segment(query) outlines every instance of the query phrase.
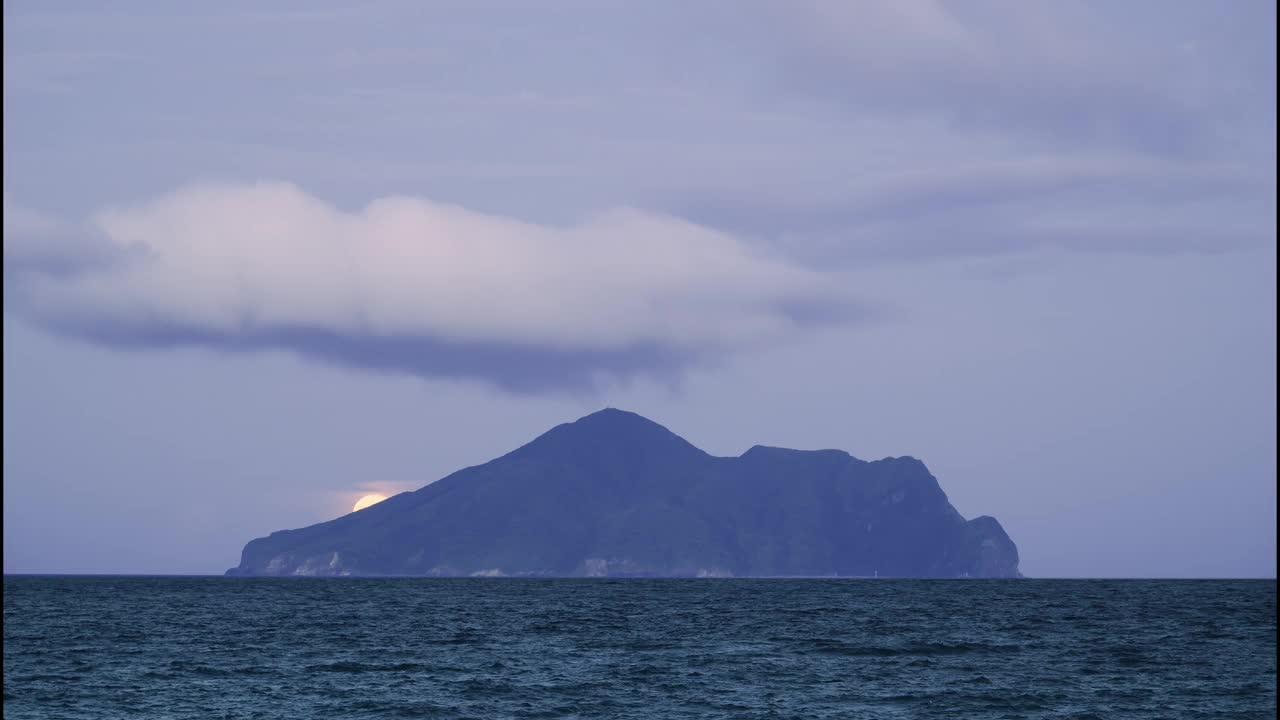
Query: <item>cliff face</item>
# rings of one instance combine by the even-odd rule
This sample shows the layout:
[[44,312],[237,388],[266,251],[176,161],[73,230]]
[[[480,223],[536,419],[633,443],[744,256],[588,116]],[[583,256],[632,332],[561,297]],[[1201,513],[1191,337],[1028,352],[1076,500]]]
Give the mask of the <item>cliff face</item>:
[[390,575],[438,576],[782,576],[1018,577],[1018,550],[995,519],[985,516],[967,522],[951,505],[924,463],[909,457],[866,462],[836,450],[800,451],[756,446],[737,458],[712,457],[648,419],[618,410],[606,410],[555,428],[515,451],[483,465],[464,469],[425,487],[331,521],[250,541],[230,575],[293,576]]

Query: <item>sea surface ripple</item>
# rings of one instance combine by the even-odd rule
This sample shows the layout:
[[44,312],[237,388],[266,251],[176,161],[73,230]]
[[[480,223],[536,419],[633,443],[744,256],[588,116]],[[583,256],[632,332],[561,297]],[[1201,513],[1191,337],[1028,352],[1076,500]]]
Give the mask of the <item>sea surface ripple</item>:
[[4,717],[9,718],[806,718],[1268,718],[1276,715],[1276,581],[864,580],[766,580],[302,579],[6,576],[4,580]]

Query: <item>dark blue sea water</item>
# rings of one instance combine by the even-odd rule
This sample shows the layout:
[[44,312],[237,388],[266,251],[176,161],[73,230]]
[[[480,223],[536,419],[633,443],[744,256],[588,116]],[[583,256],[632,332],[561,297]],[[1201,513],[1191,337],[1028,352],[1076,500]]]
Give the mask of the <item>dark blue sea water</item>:
[[1276,714],[1276,581],[1094,581],[305,579],[8,577],[4,579],[4,718],[25,718],[1238,718],[1271,718]]

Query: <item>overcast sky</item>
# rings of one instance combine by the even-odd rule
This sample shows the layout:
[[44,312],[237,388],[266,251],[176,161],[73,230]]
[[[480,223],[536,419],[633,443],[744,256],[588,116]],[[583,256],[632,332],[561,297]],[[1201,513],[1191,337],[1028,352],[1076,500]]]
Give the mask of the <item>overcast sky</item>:
[[713,454],[738,455],[754,444],[844,449],[865,460],[909,454],[925,461],[962,515],[995,515],[1018,545],[1027,576],[1275,576],[1276,561],[1276,46],[1274,2],[813,0],[673,2],[78,3],[4,1],[4,572],[218,573],[235,564],[246,540],[342,515],[364,491],[406,491],[506,452],[551,427],[609,405],[640,412]]

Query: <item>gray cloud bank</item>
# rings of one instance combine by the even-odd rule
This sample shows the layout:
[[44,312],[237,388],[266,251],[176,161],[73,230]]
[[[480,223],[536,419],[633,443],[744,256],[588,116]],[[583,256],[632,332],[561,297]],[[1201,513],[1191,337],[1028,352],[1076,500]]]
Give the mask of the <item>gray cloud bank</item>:
[[778,341],[814,323],[848,321],[857,310],[848,290],[833,277],[758,254],[729,235],[669,217],[627,209],[608,210],[570,226],[540,225],[407,197],[380,198],[357,212],[342,212],[287,183],[193,185],[138,206],[100,212],[90,225],[95,241],[81,238],[57,223],[6,202],[5,268],[11,296],[26,315],[53,330],[114,347],[206,346],[226,350],[283,349],[346,366],[432,377],[480,378],[510,390],[588,389],[603,379],[648,375],[672,379],[686,366],[757,344]]
[[[827,160],[813,159],[803,172],[752,177],[749,186],[691,187],[664,195],[659,205],[696,221],[767,240],[792,254],[816,262],[993,254],[1047,247],[1149,253],[1215,251],[1268,244],[1275,237],[1275,4],[1269,3],[1072,2],[1054,3],[822,0],[760,1],[728,30],[734,47],[757,57],[759,79],[749,94],[760,107],[781,107],[794,114],[825,114],[840,129],[794,143],[824,142]],[[707,28],[723,17],[716,10],[700,17]]]
[[1029,157],[1020,160],[906,173],[884,173],[860,180],[808,184],[785,193],[690,193],[670,201],[676,214],[744,236],[764,239],[791,255],[817,261],[905,260],[938,257],[984,256],[1042,248],[1135,253],[1216,252],[1265,245],[1275,239],[1275,181],[1249,167],[1195,167],[1140,158]]
[[1213,151],[1242,132],[1266,130],[1266,102],[1274,96],[1275,5],[1264,0],[1244,0],[1230,5],[1156,0],[1009,3],[999,0],[877,2],[873,0],[791,0],[758,3],[764,22],[746,27],[743,40],[772,59],[774,86],[780,94],[825,100],[854,113],[878,112],[939,118],[955,129],[1022,134],[1028,140],[1065,147],[1101,147],[1169,155],[1192,155]]

